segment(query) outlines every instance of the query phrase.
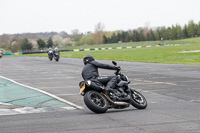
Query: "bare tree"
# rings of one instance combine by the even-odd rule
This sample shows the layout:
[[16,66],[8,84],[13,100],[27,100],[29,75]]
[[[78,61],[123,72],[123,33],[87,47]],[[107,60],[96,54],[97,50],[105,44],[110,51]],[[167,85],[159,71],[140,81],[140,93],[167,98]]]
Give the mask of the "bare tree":
[[100,21],[95,27],[95,32],[93,37],[94,41],[95,44],[99,44],[103,43],[103,39],[104,31],[103,33],[104,27],[104,23],[103,25]]
[[11,52],[16,52],[21,51],[21,43],[18,41],[12,41],[11,44],[10,48]]
[[79,30],[77,29],[75,29],[71,31],[72,35],[78,35],[79,34]]

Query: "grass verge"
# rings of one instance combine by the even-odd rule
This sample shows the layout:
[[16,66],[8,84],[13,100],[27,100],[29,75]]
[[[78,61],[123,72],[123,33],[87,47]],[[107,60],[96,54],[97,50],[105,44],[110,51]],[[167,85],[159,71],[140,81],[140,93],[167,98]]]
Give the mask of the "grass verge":
[[[61,52],[61,57],[72,58],[82,58],[86,55],[89,54],[93,55],[96,59],[109,60],[114,60],[127,61],[136,62],[157,63],[178,64],[199,65],[200,65],[200,52],[183,53],[179,53],[177,52],[182,51],[187,50],[185,51],[194,50],[200,50],[200,37],[196,38],[186,39],[174,41],[166,41],[162,42],[158,41],[144,42],[126,43],[122,44],[110,44],[98,45],[98,48],[99,47],[103,48],[104,47],[114,47],[125,46],[123,47],[130,46],[139,46],[137,45],[144,46],[151,45],[152,47],[141,48],[125,49],[106,50],[96,51],[90,51],[70,52]],[[47,56],[46,52],[45,54],[41,54],[21,55],[24,56],[34,56],[47,57]],[[75,47],[78,48],[95,48],[97,45],[91,45],[93,46]],[[168,46],[154,47],[159,44],[160,43],[168,44],[170,46]],[[178,46],[176,45],[171,46],[171,44],[179,44]]]

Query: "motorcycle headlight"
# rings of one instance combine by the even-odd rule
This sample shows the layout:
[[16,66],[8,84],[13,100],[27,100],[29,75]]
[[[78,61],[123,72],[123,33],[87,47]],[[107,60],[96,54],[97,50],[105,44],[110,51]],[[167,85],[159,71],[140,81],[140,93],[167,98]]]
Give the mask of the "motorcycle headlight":
[[128,81],[128,77],[126,76],[125,75],[126,81]]
[[122,74],[121,79],[124,81],[128,81],[128,77],[123,75]]

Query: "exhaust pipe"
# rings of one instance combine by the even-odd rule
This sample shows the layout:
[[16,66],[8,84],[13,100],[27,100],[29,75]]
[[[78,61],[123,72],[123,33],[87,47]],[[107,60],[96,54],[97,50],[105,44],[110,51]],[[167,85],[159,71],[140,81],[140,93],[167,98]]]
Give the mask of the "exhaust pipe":
[[122,102],[114,102],[115,105],[124,105],[128,106],[129,104],[130,103]]
[[126,106],[129,106],[131,104],[124,102],[113,102],[106,94],[108,93],[106,92],[102,94],[107,98],[108,101],[115,105],[124,106],[122,105]]

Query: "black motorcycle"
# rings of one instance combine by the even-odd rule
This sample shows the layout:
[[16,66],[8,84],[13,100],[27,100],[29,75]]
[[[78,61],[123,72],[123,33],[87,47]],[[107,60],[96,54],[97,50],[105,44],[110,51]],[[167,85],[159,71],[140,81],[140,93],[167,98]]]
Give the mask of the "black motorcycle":
[[51,62],[53,58],[53,51],[49,51],[48,53],[48,57]]
[[60,57],[60,53],[58,52],[54,52],[54,57],[55,61],[57,61],[58,62]]
[[[84,102],[88,108],[92,111],[96,113],[105,113],[108,109],[112,108],[117,109],[121,109],[129,107],[131,105],[138,109],[145,109],[147,106],[147,101],[145,97],[139,92],[129,87],[128,85],[130,82],[129,80],[128,82],[128,77],[122,74],[120,69],[115,72],[116,75],[120,77],[120,81],[117,84],[115,89],[109,90],[108,91],[104,89],[106,85],[96,81],[86,80],[88,81],[82,81],[79,83],[80,89],[80,93],[83,97],[84,95]],[[117,66],[117,63],[114,61],[111,62],[116,66]]]

